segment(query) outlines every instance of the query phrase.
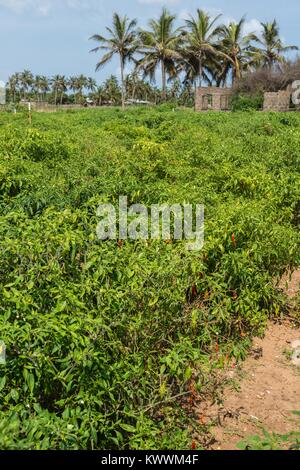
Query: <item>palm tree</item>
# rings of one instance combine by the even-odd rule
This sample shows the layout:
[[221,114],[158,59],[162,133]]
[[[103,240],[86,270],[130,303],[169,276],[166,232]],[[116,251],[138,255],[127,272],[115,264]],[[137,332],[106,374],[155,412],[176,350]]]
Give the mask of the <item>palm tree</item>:
[[86,88],[92,93],[97,89],[97,85],[96,80],[90,77],[88,77],[86,81]]
[[61,77],[60,86],[60,105],[64,104],[63,103],[63,99],[64,95],[66,92],[68,88],[68,81],[66,77],[64,76]]
[[55,99],[55,105],[57,105],[58,95],[60,92],[60,104],[62,104],[64,94],[67,89],[67,81],[65,76],[57,75],[55,75],[51,80],[51,82],[55,96],[54,101]]
[[102,104],[106,99],[106,93],[103,86],[102,87],[101,85],[97,87],[97,89],[93,91],[91,97],[92,95],[93,100],[98,106],[102,106]]
[[103,90],[110,103],[111,104],[115,104],[119,102],[120,102],[120,97],[122,100],[122,90],[120,90],[119,84],[117,78],[113,75],[105,81]]
[[111,61],[114,55],[118,55],[120,60],[121,78],[122,110],[125,110],[125,67],[126,63],[132,60],[137,48],[136,37],[136,29],[137,22],[135,19],[131,20],[126,16],[122,18],[116,13],[114,13],[112,27],[105,27],[111,37],[106,38],[97,34],[96,34],[89,38],[101,44],[90,52],[108,51],[100,58],[95,70],[98,70]]
[[42,100],[45,100],[46,93],[49,92],[50,88],[49,84],[49,80],[46,76],[42,76],[41,75],[39,84],[42,95]]
[[145,87],[145,82],[141,79],[140,74],[136,68],[133,72],[126,77],[125,85],[126,87],[126,95],[130,96],[132,100],[134,100],[143,96],[143,92]]
[[249,50],[251,41],[257,39],[253,32],[246,35],[243,34],[243,30],[245,22],[244,16],[238,23],[232,22],[227,26],[224,26],[220,32],[221,45],[221,49],[226,55],[223,61],[220,75],[219,76],[219,80],[225,82],[230,70],[232,71],[232,85],[235,80],[241,78],[243,70],[249,66]]
[[74,94],[74,102],[76,105],[77,100],[76,99],[76,94],[78,91],[79,90],[78,86],[78,78],[76,77],[70,77],[68,81],[68,85],[71,91],[72,90]]
[[14,104],[16,101],[16,94],[18,89],[19,83],[19,74],[15,73],[17,74],[13,74],[8,80],[8,84],[7,84],[9,91],[11,99],[12,98]]
[[162,96],[164,101],[166,99],[167,91],[167,74],[171,77],[176,76],[176,61],[180,60],[181,56],[178,49],[182,40],[182,36],[179,29],[175,29],[174,24],[176,19],[176,15],[170,15],[168,11],[164,8],[161,15],[158,20],[150,20],[149,25],[150,31],[140,30],[139,37],[142,45],[139,51],[143,56],[141,60],[138,61],[138,69],[143,69],[145,77],[149,76],[151,80],[155,80],[155,74],[158,67],[161,67],[162,81]]
[[83,97],[83,90],[87,87],[88,83],[88,79],[82,74],[77,77],[77,85],[79,93],[81,98]]
[[51,82],[52,88],[54,92],[55,97],[54,100],[56,106],[57,104],[57,98],[60,87],[60,81],[61,77],[60,75],[56,75],[52,77]]
[[34,79],[33,88],[37,96],[38,102],[40,99],[41,92],[40,87],[40,77],[38,74]]
[[181,81],[177,78],[175,78],[172,82],[170,90],[170,95],[172,99],[176,99],[180,96],[182,87]]
[[300,49],[296,46],[284,46],[280,37],[279,27],[275,18],[272,23],[260,23],[263,29],[261,38],[256,38],[256,41],[263,47],[257,48],[252,48],[254,62],[263,66],[264,67],[271,69],[282,64],[286,62],[284,54],[290,51]]
[[220,46],[218,40],[223,28],[222,25],[216,26],[216,24],[222,15],[219,15],[213,18],[203,10],[197,9],[197,16],[185,20],[186,25],[185,38],[185,42],[182,54],[185,60],[185,67],[188,81],[194,82],[198,78],[199,85],[201,88],[203,79],[209,82],[209,76],[211,69],[218,57],[223,57],[226,55],[220,51]]
[[44,97],[44,96],[49,90],[49,82],[47,78],[48,77],[37,75],[34,80],[34,87],[38,96],[38,100],[39,100],[43,101]]
[[24,70],[19,76],[20,85],[21,85],[23,91],[23,95],[24,99],[26,98],[26,94],[28,93],[31,86],[32,86],[34,82],[34,78],[32,73],[28,70]]
[[183,104],[185,106],[189,104],[192,104],[194,99],[194,91],[192,86],[191,83],[187,82],[183,84],[183,88],[179,97],[179,103]]

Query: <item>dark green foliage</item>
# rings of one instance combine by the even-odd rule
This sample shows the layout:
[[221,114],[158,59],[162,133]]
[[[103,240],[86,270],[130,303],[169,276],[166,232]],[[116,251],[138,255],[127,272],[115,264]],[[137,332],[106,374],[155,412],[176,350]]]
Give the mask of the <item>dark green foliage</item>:
[[232,102],[232,110],[235,111],[247,111],[258,110],[262,109],[263,105],[263,94],[258,94],[253,96],[249,95],[237,95],[233,97]]

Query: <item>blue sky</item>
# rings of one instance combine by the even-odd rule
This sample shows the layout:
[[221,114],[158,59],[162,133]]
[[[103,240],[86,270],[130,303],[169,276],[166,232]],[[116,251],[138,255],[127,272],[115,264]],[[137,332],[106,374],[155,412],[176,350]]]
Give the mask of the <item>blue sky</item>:
[[118,63],[115,61],[96,74],[95,67],[97,56],[88,52],[95,44],[87,39],[94,33],[104,34],[105,26],[110,24],[112,13],[116,11],[138,19],[140,26],[146,26],[148,18],[158,16],[163,5],[167,6],[170,10],[178,15],[178,21],[182,21],[188,13],[194,13],[198,7],[209,11],[213,14],[224,13],[224,21],[236,20],[246,13],[248,22],[246,26],[247,30],[257,31],[259,27],[259,21],[271,21],[274,17],[278,19],[281,29],[281,35],[286,43],[300,45],[300,32],[299,28],[300,10],[300,0],[290,0],[286,5],[280,0],[253,0],[249,1],[233,0],[163,0],[0,0],[0,80],[6,80],[10,74],[25,69],[30,69],[33,73],[51,76],[58,73],[69,76],[82,73],[94,77],[100,82],[113,73],[119,75]]

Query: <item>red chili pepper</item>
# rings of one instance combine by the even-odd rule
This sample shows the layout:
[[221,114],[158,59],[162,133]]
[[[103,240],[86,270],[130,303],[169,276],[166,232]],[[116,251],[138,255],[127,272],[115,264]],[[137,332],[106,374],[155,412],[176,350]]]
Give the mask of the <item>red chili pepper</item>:
[[198,295],[197,289],[195,284],[194,286],[193,284],[192,289],[192,294],[193,298],[196,298]]
[[234,245],[235,248],[237,244],[236,241],[235,233],[233,233],[231,237],[233,245]]

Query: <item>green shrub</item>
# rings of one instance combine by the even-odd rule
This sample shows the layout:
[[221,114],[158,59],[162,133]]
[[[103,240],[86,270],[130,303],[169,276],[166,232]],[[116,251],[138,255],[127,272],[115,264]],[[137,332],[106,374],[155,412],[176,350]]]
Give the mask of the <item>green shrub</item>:
[[262,108],[263,104],[263,96],[261,95],[253,95],[255,96],[247,95],[238,95],[232,98],[232,110],[235,111],[246,111],[259,110]]

